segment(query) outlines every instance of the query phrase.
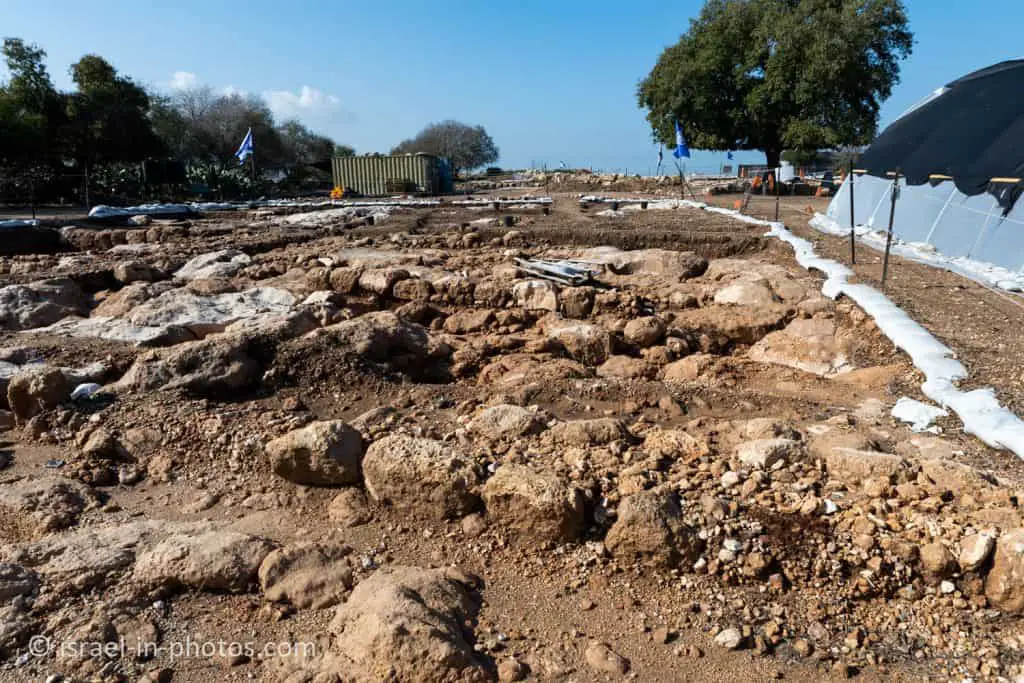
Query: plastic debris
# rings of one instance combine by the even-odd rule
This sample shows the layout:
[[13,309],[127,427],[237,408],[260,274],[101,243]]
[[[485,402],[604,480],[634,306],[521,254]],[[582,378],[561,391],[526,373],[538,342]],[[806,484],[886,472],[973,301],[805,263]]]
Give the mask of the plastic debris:
[[601,269],[599,265],[591,262],[572,260],[560,260],[522,259],[518,258],[514,261],[520,269],[527,273],[536,277],[571,286],[580,286],[594,282],[594,277],[600,273]]
[[90,398],[101,389],[101,385],[96,383],[84,383],[76,386],[72,392],[70,397],[72,401],[82,400]]
[[937,418],[948,416],[948,412],[941,408],[923,403],[907,397],[901,397],[892,409],[891,415],[896,418],[912,425],[912,432],[922,432],[926,431],[936,433],[940,431],[932,424]]

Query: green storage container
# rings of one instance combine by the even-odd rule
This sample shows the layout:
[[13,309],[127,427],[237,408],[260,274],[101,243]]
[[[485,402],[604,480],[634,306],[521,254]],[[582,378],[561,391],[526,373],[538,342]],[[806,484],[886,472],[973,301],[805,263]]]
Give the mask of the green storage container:
[[441,160],[434,156],[423,154],[411,155],[334,157],[332,166],[335,186],[366,196],[380,196],[392,194],[440,194],[443,190],[443,175]]

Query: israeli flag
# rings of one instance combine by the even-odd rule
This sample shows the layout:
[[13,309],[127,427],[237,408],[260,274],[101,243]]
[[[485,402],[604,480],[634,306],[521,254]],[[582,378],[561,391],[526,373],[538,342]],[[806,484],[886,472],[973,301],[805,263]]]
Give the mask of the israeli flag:
[[690,154],[689,149],[683,135],[681,127],[677,119],[675,123],[676,144],[676,148],[673,154],[676,158],[689,158]]
[[734,159],[733,152],[731,151],[727,151],[727,160],[732,160]]
[[249,128],[235,155],[238,159],[240,163],[244,163],[246,159],[249,155],[253,154],[254,150],[253,137],[251,128]]

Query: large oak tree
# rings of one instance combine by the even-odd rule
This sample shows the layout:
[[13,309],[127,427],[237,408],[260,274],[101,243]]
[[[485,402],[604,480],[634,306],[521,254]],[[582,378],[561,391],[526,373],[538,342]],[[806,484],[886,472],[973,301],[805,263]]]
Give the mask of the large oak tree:
[[653,70],[638,86],[639,106],[645,110],[655,138],[669,145],[674,138],[674,120],[679,120],[691,147],[714,150],[764,150],[768,165],[777,167],[782,149],[811,150],[869,143],[876,134],[880,103],[889,96],[899,77],[899,62],[910,54],[913,40],[901,0],[707,0],[702,12],[676,44],[664,50]]
[[452,120],[447,120],[442,122],[430,124],[411,139],[405,140],[391,150],[392,154],[422,153],[434,155],[446,159],[455,171],[472,169],[495,162],[499,157],[499,151],[492,138],[482,126],[472,126]]

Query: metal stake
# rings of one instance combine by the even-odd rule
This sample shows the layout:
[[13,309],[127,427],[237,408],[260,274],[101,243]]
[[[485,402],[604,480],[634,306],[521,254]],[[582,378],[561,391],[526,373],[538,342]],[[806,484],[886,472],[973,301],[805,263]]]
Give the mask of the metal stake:
[[849,183],[850,207],[850,238],[851,264],[856,264],[855,247],[855,233],[854,184],[854,166],[852,158],[849,165],[848,179]]
[[886,244],[883,263],[882,280],[881,279],[883,290],[886,282],[890,250],[893,231],[895,208],[899,193],[899,188],[898,184],[901,170],[897,169],[895,173],[891,195],[890,209],[887,234]]
[[776,170],[772,172],[773,182],[775,189],[775,222],[779,222],[780,200],[780,190],[779,175],[776,168]]

